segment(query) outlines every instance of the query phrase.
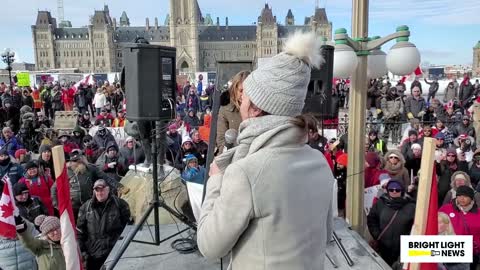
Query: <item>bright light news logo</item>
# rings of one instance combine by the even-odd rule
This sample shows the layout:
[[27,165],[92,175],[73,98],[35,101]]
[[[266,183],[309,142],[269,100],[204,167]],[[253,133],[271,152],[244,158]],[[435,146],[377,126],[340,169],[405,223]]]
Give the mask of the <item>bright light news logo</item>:
[[401,236],[401,256],[400,261],[403,263],[430,263],[428,262],[437,263],[439,262],[444,263],[471,263],[473,258],[473,237],[471,236],[456,235],[450,236],[436,236],[414,235],[409,236]]

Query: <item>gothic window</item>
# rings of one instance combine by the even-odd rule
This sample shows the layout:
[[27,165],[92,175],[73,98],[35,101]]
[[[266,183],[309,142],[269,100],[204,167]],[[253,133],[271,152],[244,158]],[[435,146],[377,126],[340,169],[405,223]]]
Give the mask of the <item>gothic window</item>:
[[39,64],[41,69],[43,66],[43,61],[39,61],[41,62]]
[[105,67],[105,60],[102,60],[102,67]]
[[188,69],[189,67],[188,63],[185,61],[183,61],[181,65],[180,64],[181,69]]
[[87,63],[88,67],[92,66],[91,65],[91,61],[89,59]]

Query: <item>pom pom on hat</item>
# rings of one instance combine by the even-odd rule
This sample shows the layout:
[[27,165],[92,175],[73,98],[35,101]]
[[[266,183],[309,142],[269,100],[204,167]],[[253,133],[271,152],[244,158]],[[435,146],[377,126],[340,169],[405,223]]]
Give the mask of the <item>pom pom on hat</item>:
[[40,230],[43,235],[46,235],[50,232],[56,229],[60,229],[60,221],[57,217],[40,215],[35,220],[35,225],[39,226]]
[[15,157],[18,161],[19,160],[21,155],[26,155],[27,153],[26,149],[18,149],[15,153]]

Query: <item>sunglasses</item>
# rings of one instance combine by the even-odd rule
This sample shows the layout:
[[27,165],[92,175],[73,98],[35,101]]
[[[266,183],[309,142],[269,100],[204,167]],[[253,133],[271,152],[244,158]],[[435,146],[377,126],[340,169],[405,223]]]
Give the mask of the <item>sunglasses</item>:
[[401,193],[402,191],[403,190],[399,189],[391,188],[393,189],[388,189],[389,192],[396,193]]
[[447,157],[456,157],[456,155],[452,155],[451,154],[447,155]]
[[94,191],[98,192],[101,191],[102,191],[106,188],[104,187],[98,187],[94,188]]
[[84,143],[89,143],[93,140],[84,140]]
[[398,161],[399,158],[394,156],[390,156],[389,159],[397,159]]

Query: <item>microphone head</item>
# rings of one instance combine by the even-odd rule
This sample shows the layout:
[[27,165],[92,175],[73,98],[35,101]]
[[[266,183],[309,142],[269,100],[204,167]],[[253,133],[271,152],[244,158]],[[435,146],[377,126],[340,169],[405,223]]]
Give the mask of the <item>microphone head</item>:
[[228,129],[225,133],[225,143],[228,144],[236,144],[236,142],[238,134],[237,130],[233,129]]

